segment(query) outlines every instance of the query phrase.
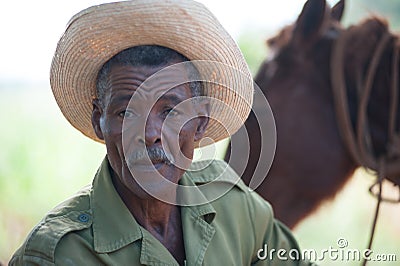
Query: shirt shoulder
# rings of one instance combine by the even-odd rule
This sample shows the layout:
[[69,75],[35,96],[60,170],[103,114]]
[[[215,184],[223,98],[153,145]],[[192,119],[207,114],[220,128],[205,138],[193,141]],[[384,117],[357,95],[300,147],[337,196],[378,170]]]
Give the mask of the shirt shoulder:
[[254,224],[254,231],[256,232],[274,220],[273,210],[270,204],[256,192],[248,187],[242,180],[238,174],[224,161],[220,160],[200,161],[192,163],[191,167],[188,172],[187,176],[196,186],[201,187],[201,191],[210,202],[215,209],[217,213],[224,213],[218,216],[230,217],[234,220]]
[[206,160],[193,162],[190,168],[186,172],[192,181],[197,185],[201,185],[207,183],[213,182],[217,184],[221,183],[225,183],[230,184],[238,188],[242,191],[246,193],[251,191],[251,189],[245,185],[240,177],[226,162],[222,160],[215,159],[213,160]]
[[[187,176],[198,186],[212,183],[213,187],[230,187],[231,189],[226,189],[223,198],[230,198],[228,199],[236,198],[244,204],[243,200],[249,201],[249,207],[254,208],[256,212],[262,211],[270,214],[267,215],[272,215],[272,209],[271,205],[253,190],[248,187],[237,173],[223,160],[206,160],[202,161],[193,162],[190,168],[187,172]],[[224,189],[220,188],[223,192]]]
[[48,265],[54,265],[56,248],[61,238],[70,232],[82,230],[90,227],[92,223],[92,213],[90,209],[89,198],[91,187],[87,186],[72,197],[63,202],[53,209],[34,227],[21,247],[16,252],[13,256],[10,262],[10,265],[23,265],[27,264]]
[[[267,260],[260,260],[259,255],[260,250],[266,245],[271,248],[277,250],[281,249],[289,251],[293,249],[300,250],[298,244],[291,231],[283,224],[274,218],[272,206],[256,192],[248,187],[230,166],[226,162],[215,160],[212,162],[200,162],[191,166],[195,169],[203,169],[190,177],[197,186],[208,182],[212,182],[214,187],[219,187],[228,185],[232,186],[227,192],[221,195],[210,203],[213,207],[216,213],[215,217],[212,223],[218,230],[218,236],[215,234],[213,243],[209,244],[212,250],[219,250],[224,246],[230,246],[229,250],[234,250],[242,254],[241,258],[250,259],[247,261],[243,260],[242,265],[309,265],[309,263],[304,261],[280,261],[276,257],[272,262]],[[224,241],[227,239],[240,239],[240,241]],[[216,252],[220,254],[227,252]]]

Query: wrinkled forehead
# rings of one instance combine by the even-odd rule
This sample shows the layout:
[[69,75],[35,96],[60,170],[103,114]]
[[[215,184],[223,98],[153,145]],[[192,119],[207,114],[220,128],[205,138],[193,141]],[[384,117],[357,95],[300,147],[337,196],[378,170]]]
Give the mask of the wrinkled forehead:
[[193,97],[189,84],[192,80],[195,80],[191,74],[189,64],[185,62],[174,64],[170,64],[162,66],[142,66],[116,65],[111,68],[109,79],[110,93],[111,98],[124,95],[135,95],[136,99],[145,101],[151,99],[149,100],[159,99],[166,95],[170,96],[176,94],[181,98],[188,98]]
[[193,81],[195,79],[199,80],[199,76],[198,72],[190,61],[182,61],[176,60],[163,65],[155,66],[141,65],[135,66],[127,64],[117,64],[112,66],[110,72],[122,72],[127,72],[132,75],[143,80],[143,86],[150,86],[158,82],[170,84],[174,84],[185,83],[189,81]]

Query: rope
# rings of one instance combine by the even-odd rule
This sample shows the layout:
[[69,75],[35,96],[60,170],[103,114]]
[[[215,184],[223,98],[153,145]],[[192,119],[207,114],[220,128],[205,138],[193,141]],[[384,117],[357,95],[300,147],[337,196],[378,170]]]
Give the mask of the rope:
[[361,98],[359,100],[357,126],[357,143],[356,145],[359,149],[359,155],[363,163],[360,165],[367,166],[371,166],[372,169],[377,169],[378,165],[373,155],[373,150],[366,145],[365,146],[365,141],[364,136],[368,135],[369,137],[370,133],[366,126],[367,116],[367,108],[376,71],[385,48],[387,43],[391,36],[387,32],[382,38],[377,47],[375,53],[374,53],[368,70],[364,87],[361,94]]
[[[346,91],[346,87],[344,73],[344,51],[347,38],[350,34],[349,31],[344,31],[340,35],[333,50],[331,61],[331,70],[332,84],[336,115],[339,128],[342,137],[353,159],[360,165],[377,171],[379,166],[379,162],[373,155],[373,151],[368,146],[368,142],[366,136],[369,136],[369,132],[366,126],[367,122],[367,106],[375,74],[380,58],[387,43],[393,37],[388,33],[384,34],[374,54],[369,68],[367,74],[367,78],[360,95],[356,129],[357,137],[355,135],[351,122]],[[390,150],[386,156],[386,162],[387,176],[400,176],[400,133],[395,133],[395,125],[396,113],[398,106],[398,67],[399,47],[395,45],[394,54],[394,59],[397,63],[393,62],[393,78],[391,86],[391,105],[389,117],[389,137],[388,150]]]
[[[339,36],[333,49],[331,57],[331,79],[333,92],[333,96],[337,121],[341,136],[354,161],[365,168],[375,170],[377,175],[377,181],[370,187],[369,191],[373,194],[373,188],[378,184],[377,204],[375,212],[368,247],[371,250],[381,203],[383,201],[396,202],[400,202],[400,195],[398,200],[391,200],[382,198],[382,183],[385,178],[390,177],[400,177],[400,133],[396,131],[396,118],[398,107],[398,99],[399,51],[400,46],[397,37],[393,50],[392,73],[392,78],[390,88],[390,96],[391,98],[389,112],[388,135],[387,152],[377,159],[374,156],[368,124],[368,119],[367,108],[376,71],[386,46],[393,37],[389,32],[383,34],[376,48],[367,72],[365,83],[362,85],[362,78],[358,70],[356,79],[359,102],[357,113],[356,130],[355,134],[351,121],[350,114],[348,107],[344,69],[345,55],[345,44],[351,33],[352,32],[344,30]],[[365,259],[362,264],[365,266],[367,262]]]
[[398,105],[399,93],[398,89],[399,61],[399,51],[400,49],[399,40],[396,40],[392,65],[393,72],[392,73],[391,100],[391,107],[389,115],[389,126],[388,124],[389,139],[392,144],[389,151],[390,152],[389,156],[400,156],[400,133],[396,133],[396,112],[398,109]]
[[[367,72],[367,77],[362,89],[358,89],[359,99],[359,106],[357,115],[356,132],[356,137],[353,129],[348,108],[348,104],[344,72],[344,51],[346,42],[351,32],[347,31],[343,31],[340,35],[333,49],[331,61],[331,71],[333,94],[338,125],[342,138],[352,157],[358,164],[364,167],[378,171],[379,165],[379,161],[374,157],[369,138],[370,134],[367,125],[368,121],[367,112],[368,100],[369,100],[374,77],[385,47],[393,36],[388,33],[384,34],[376,49]],[[394,47],[392,69],[391,96],[389,119],[389,141],[387,154],[385,154],[386,176],[400,176],[400,133],[396,131],[396,118],[398,107],[398,78],[399,46],[397,43]],[[357,80],[361,79],[357,76]]]
[[[371,250],[374,237],[376,228],[376,226],[379,214],[381,202],[382,202],[382,183],[385,176],[385,165],[384,158],[381,158],[380,162],[380,166],[378,179],[379,180],[375,183],[379,185],[379,189],[377,197],[377,205],[376,205],[374,217],[371,230],[370,237],[367,249]],[[364,266],[367,264],[367,260],[365,257],[362,265]],[[370,193],[372,189],[372,187],[371,186],[370,189]]]

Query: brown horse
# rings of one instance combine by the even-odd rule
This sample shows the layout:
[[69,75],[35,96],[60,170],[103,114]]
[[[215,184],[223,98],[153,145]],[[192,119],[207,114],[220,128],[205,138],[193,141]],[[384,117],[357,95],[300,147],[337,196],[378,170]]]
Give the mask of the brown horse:
[[[275,157],[267,177],[256,190],[273,205],[276,216],[291,228],[316,209],[325,200],[331,199],[344,185],[362,161],[354,150],[350,149],[345,136],[357,135],[360,141],[370,149],[372,158],[382,158],[390,153],[397,159],[395,168],[399,169],[400,147],[394,148],[395,142],[399,146],[399,136],[391,136],[388,130],[391,123],[388,114],[398,114],[391,132],[398,129],[400,122],[400,108],[392,101],[393,97],[399,101],[399,94],[392,95],[391,90],[394,76],[399,76],[398,68],[394,68],[396,73],[392,73],[393,66],[399,64],[398,60],[393,64],[394,51],[397,46],[397,38],[389,33],[387,24],[382,19],[371,18],[357,25],[345,29],[340,23],[345,4],[342,0],[331,9],[325,0],[308,0],[294,25],[285,27],[276,37],[267,40],[272,55],[264,61],[255,77],[256,82],[268,100],[274,115],[277,133],[277,144]],[[258,126],[264,121],[258,121],[252,113],[245,124],[250,143],[250,152],[247,166],[241,178],[248,184],[253,177],[257,163],[264,164],[259,159],[261,147],[261,134]],[[370,96],[364,118],[368,117],[368,123],[361,124],[362,130],[357,131],[358,119],[363,105],[359,102],[364,90],[363,85],[371,74],[368,72],[376,50],[383,36],[389,36],[380,56],[374,73]],[[339,83],[347,88],[345,92],[352,132],[343,132],[335,111],[338,104],[334,101],[333,84],[337,87]],[[236,169],[240,159],[230,152],[229,147],[225,159]],[[398,185],[400,184],[400,172],[391,173],[390,179]],[[344,48],[343,54],[334,54],[339,38]],[[340,73],[343,79],[335,83],[339,77],[331,73]],[[343,65],[340,69],[332,63],[337,61]],[[364,166],[377,170],[376,164]],[[232,142],[237,141],[237,136],[232,136]],[[338,57],[343,57],[342,61],[333,59]]]

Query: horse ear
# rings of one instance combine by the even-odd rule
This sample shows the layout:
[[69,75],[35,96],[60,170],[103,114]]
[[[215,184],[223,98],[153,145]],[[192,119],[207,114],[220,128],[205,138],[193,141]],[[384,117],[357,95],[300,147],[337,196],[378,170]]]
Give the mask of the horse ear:
[[312,43],[319,35],[322,30],[325,19],[327,15],[327,6],[325,0],[308,0],[304,5],[301,13],[298,18],[296,22],[295,27],[293,34],[293,40],[302,43]]
[[339,22],[341,19],[343,15],[345,6],[345,0],[341,0],[332,8],[331,13],[331,18]]

